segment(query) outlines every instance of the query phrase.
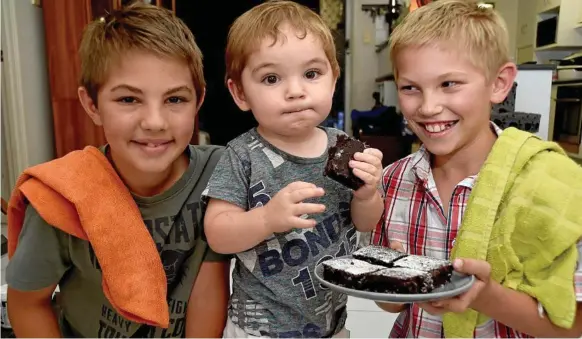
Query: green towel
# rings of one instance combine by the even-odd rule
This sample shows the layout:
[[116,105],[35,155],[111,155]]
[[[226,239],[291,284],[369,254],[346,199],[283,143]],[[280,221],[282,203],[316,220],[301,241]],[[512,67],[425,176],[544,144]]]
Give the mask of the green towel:
[[[450,258],[471,258],[485,260],[491,264],[493,279],[504,286],[530,295],[542,304],[550,320],[557,326],[564,328],[572,328],[577,307],[574,286],[574,275],[578,259],[577,242],[582,236],[582,168],[567,157],[562,149],[555,143],[543,141],[533,135],[510,127],[501,133],[480,172],[470,197],[465,215]],[[488,319],[472,309],[461,314],[449,313],[444,315],[443,322],[445,337],[473,337],[474,328]]]

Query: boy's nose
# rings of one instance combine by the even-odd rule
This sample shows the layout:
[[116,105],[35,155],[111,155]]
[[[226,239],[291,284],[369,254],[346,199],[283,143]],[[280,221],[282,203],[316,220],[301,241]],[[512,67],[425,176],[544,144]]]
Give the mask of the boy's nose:
[[141,121],[141,128],[145,130],[158,131],[167,129],[167,120],[165,114],[161,108],[157,107],[150,107],[145,109]]
[[438,96],[434,95],[426,94],[423,97],[423,101],[419,109],[418,113],[424,116],[431,116],[439,114],[443,112],[443,106],[440,101]]
[[300,81],[296,80],[289,80],[287,89],[286,94],[286,99],[289,100],[303,98],[305,97],[305,91]]

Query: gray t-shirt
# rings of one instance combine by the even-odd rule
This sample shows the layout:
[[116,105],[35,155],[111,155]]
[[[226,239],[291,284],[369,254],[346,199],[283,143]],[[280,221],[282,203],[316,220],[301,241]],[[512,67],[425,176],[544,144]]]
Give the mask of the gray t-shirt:
[[[156,243],[166,274],[168,286],[168,302],[170,314],[170,327],[166,329],[145,326],[129,321],[118,314],[104,295],[102,288],[102,275],[98,261],[88,241],[76,238],[46,223],[30,205],[27,209],[18,247],[7,268],[6,280],[11,288],[28,291],[41,289],[59,283],[61,313],[59,319],[64,337],[131,337],[140,328],[140,337],[184,337],[187,305],[192,288],[202,262],[228,259],[209,250],[203,235],[203,206],[201,202],[201,194],[223,149],[216,146],[189,146],[190,163],[185,173],[170,189],[158,195],[146,198],[134,196],[148,230]],[[118,227],[124,227],[121,219]]]
[[[262,138],[253,128],[229,143],[210,180],[205,196],[226,201],[248,210],[265,205],[280,190],[292,182],[298,181],[309,182],[325,189],[325,196],[312,201],[324,204],[327,208],[324,213],[310,216],[318,222],[313,229],[296,229],[286,233],[278,233],[251,249],[236,255],[236,264],[233,274],[233,292],[229,305],[229,317],[237,325],[251,335],[274,337],[326,337],[338,333],[345,325],[347,296],[334,292],[318,284],[313,272],[316,265],[324,259],[350,254],[356,246],[356,231],[351,221],[350,210],[352,191],[323,175],[327,152],[316,158],[300,158],[281,151]],[[328,146],[334,144],[341,131],[334,129],[325,129],[328,135]]]

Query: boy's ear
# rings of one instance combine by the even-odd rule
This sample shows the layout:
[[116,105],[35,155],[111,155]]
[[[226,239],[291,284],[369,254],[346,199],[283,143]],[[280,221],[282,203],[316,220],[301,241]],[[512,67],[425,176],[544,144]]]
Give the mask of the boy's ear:
[[227,86],[234,100],[237,105],[242,111],[246,111],[250,110],[250,106],[248,102],[246,100],[244,93],[240,87],[231,79],[227,79]]
[[78,88],[78,96],[82,106],[91,119],[96,125],[101,126],[102,124],[101,118],[96,104],[89,94],[85,87],[82,86]]
[[199,111],[204,101],[206,92],[206,88],[203,88],[201,92],[200,99],[199,97],[198,102],[196,112],[200,112]]
[[517,68],[515,64],[510,62],[503,65],[492,82],[491,103],[497,104],[503,102],[512,88],[515,79],[517,74]]

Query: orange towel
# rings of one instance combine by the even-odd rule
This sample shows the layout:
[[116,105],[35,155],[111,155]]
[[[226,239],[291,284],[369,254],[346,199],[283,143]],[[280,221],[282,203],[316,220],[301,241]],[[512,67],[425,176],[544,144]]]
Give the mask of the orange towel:
[[67,233],[91,243],[102,270],[104,294],[119,314],[132,321],[165,328],[169,327],[169,312],[166,298],[167,288],[166,276],[155,243],[145,226],[138,208],[130,193],[105,156],[97,148],[90,146],[81,151],[74,151],[61,158],[29,168],[19,177],[9,202],[8,213],[8,252],[9,258],[14,254],[22,228],[27,200],[46,222]]

